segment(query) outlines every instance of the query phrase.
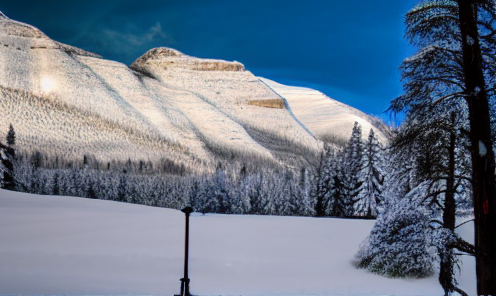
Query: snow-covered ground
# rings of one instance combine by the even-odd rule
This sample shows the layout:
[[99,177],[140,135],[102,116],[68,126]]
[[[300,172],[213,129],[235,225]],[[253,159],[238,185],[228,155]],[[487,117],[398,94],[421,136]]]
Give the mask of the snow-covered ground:
[[[113,202],[69,197],[31,195],[0,190],[0,294],[145,295],[149,294],[172,295],[179,292],[183,266],[184,214],[179,211]],[[191,230],[190,265],[191,291],[196,295],[443,295],[436,277],[418,280],[388,279],[356,269],[350,264],[353,254],[374,225],[372,221],[286,217],[207,215],[193,214],[190,223]],[[474,261],[465,257],[461,285],[470,295],[475,295],[475,278]],[[462,234],[471,238],[473,225],[463,225]]]

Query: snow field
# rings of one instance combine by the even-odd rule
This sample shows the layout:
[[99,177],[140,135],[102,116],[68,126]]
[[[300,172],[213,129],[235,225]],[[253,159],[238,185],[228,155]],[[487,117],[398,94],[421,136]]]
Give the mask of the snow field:
[[[172,295],[179,292],[183,266],[184,214],[179,211],[106,201],[56,196],[39,196],[0,190],[0,294],[145,295]],[[190,267],[191,291],[196,295],[443,295],[436,276],[420,280],[384,278],[353,267],[351,261],[359,245],[371,230],[375,221],[291,217],[207,215],[193,214],[190,223]],[[475,294],[475,273],[472,258],[465,258],[460,286],[471,295]],[[462,236],[473,236],[473,225],[468,224],[461,227]]]

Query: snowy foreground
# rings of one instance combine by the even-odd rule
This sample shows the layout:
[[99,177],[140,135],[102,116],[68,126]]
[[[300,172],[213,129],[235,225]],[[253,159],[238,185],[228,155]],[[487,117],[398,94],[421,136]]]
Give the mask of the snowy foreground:
[[[113,202],[69,197],[31,195],[0,190],[0,294],[147,295],[153,294],[170,295],[179,293],[183,264],[184,214],[179,211]],[[373,226],[373,221],[284,217],[209,215],[193,214],[190,222],[191,230],[190,268],[191,290],[195,295],[443,295],[436,276],[420,280],[388,279],[356,269],[351,265],[351,260],[359,245]],[[475,295],[475,271],[473,258],[465,258],[460,286],[471,295]],[[472,236],[473,225],[464,225],[461,230],[464,236]]]

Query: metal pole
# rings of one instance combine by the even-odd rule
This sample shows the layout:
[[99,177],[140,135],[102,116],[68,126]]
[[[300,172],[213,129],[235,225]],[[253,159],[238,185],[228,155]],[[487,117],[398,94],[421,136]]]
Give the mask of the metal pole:
[[181,296],[190,296],[189,289],[189,284],[190,280],[188,277],[188,267],[189,245],[189,219],[190,213],[194,211],[192,207],[187,207],[181,210],[184,212],[186,216],[185,237],[185,248],[184,269],[184,276],[181,280]]

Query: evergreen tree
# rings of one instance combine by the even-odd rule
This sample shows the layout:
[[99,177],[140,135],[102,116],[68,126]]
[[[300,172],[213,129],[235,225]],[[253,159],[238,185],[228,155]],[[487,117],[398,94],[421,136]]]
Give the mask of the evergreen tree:
[[123,173],[125,172],[121,173],[117,190],[117,194],[116,201],[125,202],[127,201],[126,192],[127,194],[126,184],[127,186],[127,179],[125,173]]
[[97,195],[96,194],[95,189],[93,187],[93,182],[90,181],[88,187],[86,195],[87,198],[94,199],[98,199]]
[[16,157],[15,148],[15,133],[12,125],[10,125],[9,131],[6,138],[7,146],[0,143],[0,187],[4,189],[11,190],[15,190],[16,186],[15,178],[14,173],[14,166],[13,164]]
[[7,147],[0,143],[0,188],[5,188],[6,184],[10,178],[11,170],[11,162],[8,155],[7,151]]
[[430,232],[429,225],[430,219],[428,211],[413,202],[407,198],[403,198],[390,203],[384,212],[378,216],[377,220],[370,234],[360,246],[358,251],[355,256],[355,265],[360,268],[365,268],[372,272],[389,277],[401,277],[422,278],[432,275],[434,268],[434,254],[429,242],[430,240]]
[[355,122],[350,139],[342,155],[338,171],[334,177],[335,185],[335,191],[333,195],[334,199],[334,206],[339,207],[333,210],[334,213],[340,212],[343,217],[352,217],[354,213],[353,207],[355,202],[357,201],[357,197],[363,189],[362,187],[361,172],[363,168],[363,162],[364,148],[362,140],[362,135],[361,126],[356,122]]
[[55,173],[53,176],[53,180],[52,195],[60,195],[60,191],[59,180],[58,182],[59,177],[58,173]]
[[[391,109],[397,112],[406,111],[414,115],[429,112],[433,106],[443,103],[454,105],[466,104],[468,112],[471,164],[471,175],[475,217],[477,286],[479,295],[496,295],[496,238],[492,232],[496,227],[496,203],[495,164],[491,128],[491,111],[489,101],[494,99],[496,89],[493,87],[496,75],[496,65],[494,57],[494,50],[496,43],[496,10],[494,1],[486,0],[431,0],[421,2],[406,15],[407,35],[412,43],[420,47],[420,51],[414,56],[403,63],[402,68],[406,94],[393,101]],[[433,113],[429,116],[437,116]]]
[[15,146],[16,142],[16,135],[12,124],[10,124],[8,133],[6,137],[7,146],[14,148],[13,147]]
[[350,217],[352,213],[352,207],[353,207],[351,199],[349,197],[349,192],[347,187],[343,181],[345,177],[341,168],[339,166],[336,172],[332,176],[333,189],[331,193],[330,204],[330,211],[329,215],[333,217]]
[[455,235],[455,223],[458,205],[463,204],[465,199],[470,195],[469,173],[471,164],[466,162],[468,153],[466,147],[469,141],[463,136],[467,122],[463,107],[457,110],[452,108],[450,112],[442,112],[438,117],[428,117],[411,122],[408,117],[393,143],[393,148],[399,154],[403,154],[413,146],[418,153],[416,170],[418,177],[424,184],[428,184],[427,190],[420,196],[422,204],[431,209],[431,219],[436,226],[444,229],[435,233],[451,233],[451,237],[457,239],[453,241],[440,239],[444,244],[438,243],[437,247],[440,258],[440,272],[439,279],[447,295],[455,291],[465,295],[466,294],[457,287],[456,270],[458,259],[454,254],[454,248],[475,255],[473,247]]
[[213,194],[212,198],[216,201],[217,208],[215,212],[218,213],[229,213],[230,208],[230,199],[228,187],[226,173],[219,164],[213,180]]
[[334,190],[334,182],[333,178],[336,170],[336,154],[334,150],[330,145],[326,144],[320,156],[319,166],[317,166],[313,180],[313,189],[311,193],[312,199],[314,202],[314,208],[315,216],[322,217],[330,214],[331,201]]
[[375,218],[377,215],[377,205],[381,203],[382,199],[381,195],[382,193],[385,174],[383,167],[384,163],[381,144],[378,141],[372,129],[371,130],[365,146],[363,168],[360,174],[362,185],[362,189],[358,194],[354,205],[355,209],[355,216],[362,216],[368,218]]

